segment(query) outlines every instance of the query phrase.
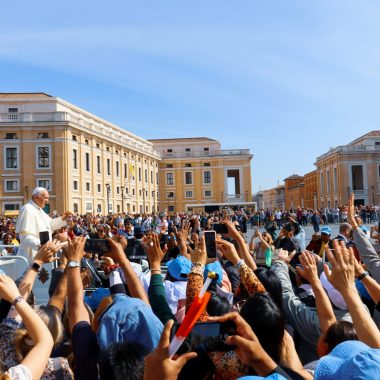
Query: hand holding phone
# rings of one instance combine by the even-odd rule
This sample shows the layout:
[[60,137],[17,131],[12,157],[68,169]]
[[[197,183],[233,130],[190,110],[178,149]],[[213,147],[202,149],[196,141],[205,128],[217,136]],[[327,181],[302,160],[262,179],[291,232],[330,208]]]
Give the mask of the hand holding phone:
[[218,234],[227,234],[229,232],[228,227],[226,224],[222,223],[214,223],[212,227],[212,231],[213,230]]
[[85,243],[84,250],[87,253],[94,253],[103,254],[101,255],[108,253],[110,250],[110,243],[105,239],[87,239]]
[[49,231],[43,231],[39,233],[40,243],[41,246],[45,244],[50,240]]
[[204,236],[206,247],[207,257],[210,258],[216,258],[217,254],[216,249],[216,232],[214,231],[204,231]]

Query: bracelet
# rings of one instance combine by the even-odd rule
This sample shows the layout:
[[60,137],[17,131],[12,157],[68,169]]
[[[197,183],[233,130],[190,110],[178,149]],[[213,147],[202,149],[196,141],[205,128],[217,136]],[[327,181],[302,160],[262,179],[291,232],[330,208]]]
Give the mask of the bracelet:
[[234,268],[237,270],[239,270],[242,266],[244,263],[244,261],[245,260],[241,259],[235,264]]
[[365,271],[365,272],[358,276],[357,279],[357,280],[362,281],[365,277],[369,276],[369,272],[367,271]]
[[151,272],[157,272],[161,273],[161,269],[151,269]]
[[108,268],[109,271],[114,271],[118,269],[119,268],[119,264],[111,264],[113,265],[109,265]]
[[20,295],[16,297],[12,303],[11,308],[13,310],[15,309],[17,304],[24,300],[24,298]]

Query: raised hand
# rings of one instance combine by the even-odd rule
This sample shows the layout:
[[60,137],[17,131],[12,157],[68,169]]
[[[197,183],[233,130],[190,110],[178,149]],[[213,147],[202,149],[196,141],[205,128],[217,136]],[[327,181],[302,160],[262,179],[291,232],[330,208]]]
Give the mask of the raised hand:
[[83,257],[85,253],[84,251],[84,247],[86,239],[87,238],[83,236],[79,236],[72,240],[68,239],[68,249],[66,253],[67,260],[69,261],[73,261],[80,262]]
[[319,281],[318,273],[315,259],[312,253],[311,253],[307,251],[303,251],[299,257],[300,262],[302,266],[302,268],[299,266],[296,267],[297,272],[305,279],[311,284]]
[[206,265],[207,261],[207,256],[205,240],[204,236],[203,235],[199,242],[198,247],[197,246],[194,250],[190,250],[190,254],[191,260],[192,262],[196,262]]
[[11,303],[20,295],[19,291],[14,281],[9,277],[5,275],[0,275],[0,298],[5,300]]
[[216,240],[216,244],[219,251],[222,253],[223,257],[230,261],[233,265],[237,265],[236,264],[240,259],[235,247],[234,244],[222,239],[218,236],[217,236]]
[[42,264],[49,263],[56,260],[59,260],[59,258],[54,256],[61,248],[67,245],[67,242],[63,242],[61,243],[57,240],[52,241],[54,242],[49,241],[40,247],[40,248],[34,258],[34,261],[40,264],[41,265]]
[[145,246],[149,261],[151,269],[160,269],[161,262],[165,254],[162,250],[160,244],[157,234],[153,233],[152,233],[151,237],[151,241]]

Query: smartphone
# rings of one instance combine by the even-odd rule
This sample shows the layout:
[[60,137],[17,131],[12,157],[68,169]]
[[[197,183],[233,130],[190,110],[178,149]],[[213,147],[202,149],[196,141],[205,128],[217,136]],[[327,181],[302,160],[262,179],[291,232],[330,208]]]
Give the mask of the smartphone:
[[214,231],[204,231],[205,242],[206,246],[207,257],[210,258],[216,258],[216,232]]
[[110,243],[105,239],[87,239],[85,243],[84,251],[88,253],[92,253],[105,254],[109,252],[110,250]]
[[212,230],[216,232],[217,234],[221,234],[225,233],[225,234],[229,232],[228,229],[227,225],[223,223],[214,223],[212,227]]
[[[236,335],[236,325],[231,321],[227,321],[223,323],[213,322],[202,322],[196,323],[188,336],[177,352],[180,355],[184,353],[194,351],[199,353],[206,352],[218,352],[232,351],[234,347],[225,343],[226,338],[231,335]],[[180,325],[181,324],[175,323],[171,331],[171,335],[170,339],[172,340]]]
[[43,231],[39,233],[40,243],[41,246],[47,243],[50,239],[49,235],[49,231]]
[[291,259],[290,264],[290,266],[294,267],[298,265],[300,265],[299,257],[302,253],[302,251],[297,251],[299,252],[296,252],[295,256]]

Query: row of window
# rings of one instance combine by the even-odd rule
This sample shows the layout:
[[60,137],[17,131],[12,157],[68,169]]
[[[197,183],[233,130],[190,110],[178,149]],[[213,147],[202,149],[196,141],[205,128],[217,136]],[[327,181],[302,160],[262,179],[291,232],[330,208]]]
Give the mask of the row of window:
[[[79,169],[78,153],[77,149],[73,149],[73,169]],[[86,151],[85,156],[85,170],[90,173],[91,167],[90,153]],[[101,174],[102,170],[102,165],[101,156],[96,156],[96,170],[97,174]],[[111,159],[107,157],[106,162],[106,171],[107,175],[111,175]],[[116,160],[115,165],[115,172],[116,177],[120,177],[120,162]],[[130,165],[129,170],[132,180],[135,180],[135,166]],[[149,182],[148,169],[144,169],[144,182]],[[128,167],[127,163],[124,163],[124,178],[128,178]],[[138,181],[142,183],[142,168],[138,168]],[[152,169],[150,172],[150,181],[153,185],[154,181],[154,174]],[[158,185],[158,174],[156,177]]]
[[[167,151],[167,153],[173,153],[173,148],[168,148]],[[204,147],[203,150],[205,152],[209,152],[209,147]],[[185,152],[191,152],[191,148],[185,148]]]
[[[38,132],[37,134],[37,138],[40,139],[45,139],[49,138],[49,133],[47,132]],[[18,139],[18,137],[17,133],[5,133],[5,139]]]
[[[51,165],[51,146],[36,146],[36,157],[37,155],[36,167],[39,169],[49,169]],[[5,147],[5,169],[20,169],[19,150],[19,146],[15,147]]]
[[[91,203],[86,203],[85,206],[85,210],[89,212],[93,212],[93,204]],[[77,203],[73,203],[73,212],[78,214],[79,210],[79,204]],[[102,205],[98,203],[95,212],[98,213],[102,213]],[[128,206],[128,211],[131,211],[134,213],[136,212],[136,206],[132,204],[132,209],[130,210]],[[144,206],[140,204],[139,208],[139,212],[142,213],[144,212]],[[116,212],[121,212],[121,205],[116,205]],[[149,207],[147,204],[145,207],[145,211],[146,213],[150,212]],[[112,204],[109,204],[109,211],[113,211],[113,209]],[[153,211],[154,207],[153,207],[151,211]]]
[[[20,181],[17,179],[8,179],[4,181],[4,191],[7,192],[19,192],[20,190]],[[36,182],[36,186],[39,187],[43,187],[50,191],[52,187],[51,186],[51,179],[37,179]]]
[[[185,172],[185,184],[188,185],[192,185],[193,183],[193,172]],[[211,184],[211,171],[204,171],[203,174],[203,183],[206,184]],[[171,173],[166,173],[166,184],[169,185],[174,185],[174,173],[169,172]]]
[[[205,167],[209,167],[212,165],[208,162],[204,162],[203,165]],[[167,165],[166,163],[166,168],[173,168],[173,164],[172,163],[168,163]],[[190,163],[186,163],[185,162],[184,167],[192,167],[192,164]]]
[[[185,198],[193,198],[194,196],[194,194],[192,190],[188,190],[186,191],[185,192]],[[175,195],[175,193],[173,192],[167,192],[167,200],[174,199]],[[212,197],[212,191],[210,190],[205,190],[204,192],[204,196],[207,197]]]

